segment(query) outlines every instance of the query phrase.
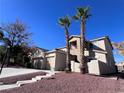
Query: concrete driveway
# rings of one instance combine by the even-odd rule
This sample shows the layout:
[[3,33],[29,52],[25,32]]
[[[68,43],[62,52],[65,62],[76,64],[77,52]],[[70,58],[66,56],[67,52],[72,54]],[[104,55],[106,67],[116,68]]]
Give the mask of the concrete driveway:
[[2,72],[0,76],[0,78],[4,78],[7,77],[20,75],[32,73],[39,72],[43,70],[30,69],[24,68],[3,68]]
[[20,68],[3,68],[2,72],[0,76],[0,78],[2,78],[14,76],[26,74],[38,72],[42,72],[51,73],[59,73],[62,71],[58,71],[46,70],[42,70],[34,69]]

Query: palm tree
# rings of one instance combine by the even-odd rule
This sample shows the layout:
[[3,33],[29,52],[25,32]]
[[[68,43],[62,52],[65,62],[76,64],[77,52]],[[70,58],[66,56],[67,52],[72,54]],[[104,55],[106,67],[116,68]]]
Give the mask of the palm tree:
[[71,72],[71,67],[70,56],[70,52],[69,39],[69,33],[68,29],[70,25],[70,21],[68,16],[66,16],[62,18],[59,18],[59,24],[63,27],[65,31],[66,45],[67,52],[66,53],[66,72]]
[[80,46],[80,70],[82,74],[85,74],[86,72],[86,65],[84,53],[85,39],[85,29],[86,19],[89,18],[90,14],[89,13],[89,7],[80,7],[82,8],[77,8],[77,13],[74,17],[73,15],[73,19],[81,21],[80,22],[80,28],[81,26],[80,37],[81,40],[80,43],[81,41]]

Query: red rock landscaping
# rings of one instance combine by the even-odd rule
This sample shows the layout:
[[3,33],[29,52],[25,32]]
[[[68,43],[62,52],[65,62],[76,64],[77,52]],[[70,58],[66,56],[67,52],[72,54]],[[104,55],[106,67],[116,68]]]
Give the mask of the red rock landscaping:
[[22,86],[21,87],[7,90],[0,91],[0,93],[119,93],[121,90],[120,86],[121,87],[123,86],[124,80],[118,80],[118,81],[116,80],[103,77],[94,76],[88,75],[82,75],[78,73],[68,73],[70,74],[62,73],[58,73],[60,74],[56,74],[53,79],[43,79],[35,83],[33,83]]

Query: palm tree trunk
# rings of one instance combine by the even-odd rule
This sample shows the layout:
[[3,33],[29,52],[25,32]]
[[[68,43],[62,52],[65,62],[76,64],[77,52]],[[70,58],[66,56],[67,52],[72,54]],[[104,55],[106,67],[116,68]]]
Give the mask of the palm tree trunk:
[[71,72],[71,67],[70,56],[70,52],[69,39],[69,33],[67,27],[65,27],[65,32],[66,44],[66,50],[67,48],[66,57],[66,71],[69,72],[67,71]]
[[81,28],[80,39],[81,39],[80,43],[81,41],[80,46],[80,71],[83,75],[84,74],[86,73],[85,62],[84,58],[85,59],[84,51],[85,37],[85,31],[84,33],[85,29],[85,21],[83,19],[81,22]]

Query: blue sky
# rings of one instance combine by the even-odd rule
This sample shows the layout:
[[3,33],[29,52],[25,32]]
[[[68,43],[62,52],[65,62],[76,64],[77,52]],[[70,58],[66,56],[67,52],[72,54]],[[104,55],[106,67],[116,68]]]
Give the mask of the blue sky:
[[[91,7],[91,11],[89,12],[93,15],[87,20],[86,29],[86,37],[88,40],[104,36],[106,36],[106,35],[110,37],[111,41],[116,42],[120,42],[124,40],[124,0],[0,0],[0,24],[4,23],[13,22],[17,19],[17,18],[21,20],[28,26],[28,30],[32,32],[33,33],[32,38],[34,44],[40,47],[48,49],[52,49],[57,47],[61,47],[65,45],[65,41],[64,32],[63,30],[57,23],[58,18],[67,15],[73,16],[76,12],[76,8],[79,7],[83,6],[87,6],[87,5]],[[79,34],[80,32],[80,27],[78,22],[72,22],[70,29],[70,35],[75,34]],[[116,60],[119,61],[124,60],[124,58],[123,57],[116,54],[115,53]]]

